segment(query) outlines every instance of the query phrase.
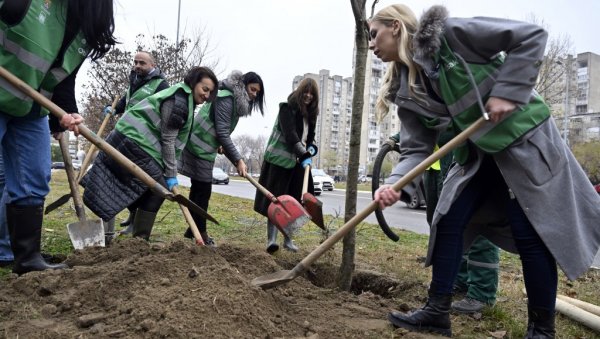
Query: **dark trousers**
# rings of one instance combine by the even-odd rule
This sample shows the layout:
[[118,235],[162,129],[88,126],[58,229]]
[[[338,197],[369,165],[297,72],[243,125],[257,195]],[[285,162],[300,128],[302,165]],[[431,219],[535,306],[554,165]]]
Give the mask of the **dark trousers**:
[[164,201],[164,198],[156,194],[150,189],[145,192],[135,201],[127,207],[130,212],[135,212],[138,208],[148,212],[152,212],[157,213],[161,206]]
[[492,158],[488,156],[484,160],[481,168],[454,203],[448,212],[438,223],[434,250],[432,260],[432,291],[437,294],[450,294],[459,269],[463,250],[463,230],[476,210],[487,197],[493,195],[501,198],[502,203],[498,208],[504,208],[521,259],[524,279],[530,306],[553,311],[555,304],[557,285],[557,269],[555,260],[527,218],[517,200],[512,198],[498,168]]
[[[209,202],[212,192],[212,182],[203,182],[192,179],[189,197],[190,200],[206,211],[208,210]],[[200,233],[207,232],[206,219],[202,217],[197,214],[192,212],[192,216]]]

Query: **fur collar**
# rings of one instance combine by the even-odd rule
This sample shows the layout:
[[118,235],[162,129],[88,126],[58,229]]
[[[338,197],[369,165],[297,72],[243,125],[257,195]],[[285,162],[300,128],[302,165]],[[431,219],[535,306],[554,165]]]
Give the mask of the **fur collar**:
[[233,96],[238,116],[246,116],[251,114],[250,107],[250,98],[246,90],[246,88],[242,79],[243,75],[242,71],[234,70],[226,79],[221,81],[220,88],[225,88],[230,90],[233,92]]
[[419,22],[419,26],[413,40],[414,54],[414,60],[420,63],[427,63],[432,62],[432,57],[439,51],[441,44],[441,38],[444,32],[445,21],[448,17],[448,10],[443,6],[436,5],[430,8],[423,14]]

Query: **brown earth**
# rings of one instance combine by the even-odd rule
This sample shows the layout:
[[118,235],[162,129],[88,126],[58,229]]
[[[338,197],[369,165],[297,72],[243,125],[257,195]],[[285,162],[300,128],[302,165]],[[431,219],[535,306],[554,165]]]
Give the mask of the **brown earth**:
[[2,282],[0,297],[0,335],[9,338],[110,338],[118,337],[171,338],[375,338],[401,336],[408,338],[422,338],[426,336],[393,329],[385,319],[390,309],[397,307],[390,298],[395,292],[404,288],[399,281],[374,272],[356,271],[353,289],[356,293],[340,292],[333,287],[334,268],[316,265],[306,277],[300,277],[289,283],[267,291],[250,284],[253,278],[272,272],[293,267],[294,263],[282,262],[262,251],[223,244],[215,249],[195,246],[188,242],[152,243],[137,239],[120,240],[106,248],[90,248],[72,253],[65,261],[73,268],[56,271],[34,272],[19,277],[14,274]]

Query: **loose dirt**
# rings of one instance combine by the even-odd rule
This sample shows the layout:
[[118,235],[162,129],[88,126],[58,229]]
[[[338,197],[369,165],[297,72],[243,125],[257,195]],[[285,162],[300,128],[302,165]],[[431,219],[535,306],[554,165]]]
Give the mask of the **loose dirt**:
[[283,269],[288,269],[296,264],[282,262],[262,251],[223,244],[215,249],[195,246],[189,242],[151,243],[138,239],[119,240],[108,248],[90,248],[72,253],[65,262],[72,268],[56,271],[34,272],[20,276],[13,275],[2,282],[0,294],[0,335],[9,338],[279,338],[376,338],[398,336],[409,338],[424,338],[424,336],[393,329],[386,320],[388,310],[399,307],[391,299],[395,291],[405,288],[397,280],[374,272],[357,272],[353,289],[355,293],[337,291],[333,286],[333,268],[315,266],[307,277],[300,277],[285,285],[265,291],[250,284],[252,278]]

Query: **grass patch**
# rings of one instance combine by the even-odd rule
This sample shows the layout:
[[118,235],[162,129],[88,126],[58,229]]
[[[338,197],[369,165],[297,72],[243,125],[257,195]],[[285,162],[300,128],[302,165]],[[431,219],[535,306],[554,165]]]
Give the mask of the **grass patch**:
[[[422,266],[427,250],[428,237],[407,231],[396,230],[401,239],[395,243],[389,240],[375,224],[361,223],[356,229],[356,268],[379,272],[402,282],[406,289],[390,297],[398,306],[415,307],[422,306],[430,278],[431,270]],[[453,331],[458,338],[476,338],[491,337],[505,331],[505,338],[523,337],[526,329],[527,310],[525,298],[522,293],[523,279],[518,255],[501,252],[500,282],[497,305],[484,309],[481,317],[453,316]],[[266,243],[266,218],[253,211],[253,201],[213,193],[208,212],[219,221],[220,225],[209,223],[208,228],[209,234],[214,237],[217,243],[228,243],[263,251]],[[69,255],[73,250],[66,229],[66,224],[77,221],[71,202],[45,216],[43,232],[43,251],[54,254]],[[166,201],[158,214],[151,241],[169,241],[181,238],[187,227],[177,204]],[[600,285],[600,271],[592,270],[575,281],[568,281],[561,271],[559,278],[559,293],[598,305],[600,301],[600,295],[597,290]],[[557,315],[557,332],[561,338],[594,338],[598,334],[561,315]],[[309,251],[317,247],[323,239],[322,231],[311,223],[301,229],[294,239],[302,251]],[[55,171],[52,178],[50,195],[46,198],[48,204],[69,191],[64,171]],[[336,268],[339,264],[342,248],[341,242],[317,260],[317,264],[329,264]],[[344,224],[342,219],[326,215],[325,222],[333,233]],[[278,257],[293,263],[299,260],[299,255],[281,253]],[[119,222],[127,217],[127,210],[117,215],[117,230]],[[0,269],[0,282],[11,272],[7,269]],[[190,190],[182,187],[181,192],[187,196]],[[89,211],[88,218],[96,218]]]

